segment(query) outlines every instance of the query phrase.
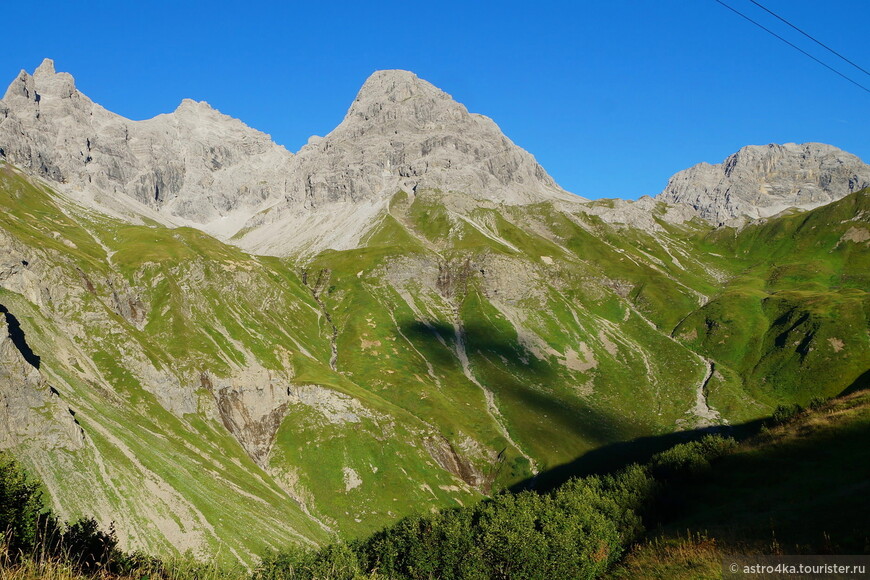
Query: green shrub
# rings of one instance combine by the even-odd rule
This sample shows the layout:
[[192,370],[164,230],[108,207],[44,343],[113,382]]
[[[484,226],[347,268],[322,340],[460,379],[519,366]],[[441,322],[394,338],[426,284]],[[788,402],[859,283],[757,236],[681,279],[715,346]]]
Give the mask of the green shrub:
[[535,578],[535,572],[544,569],[548,548],[547,539],[542,520],[544,513],[551,512],[542,497],[530,492],[523,492],[519,494],[502,494],[480,505],[479,518],[476,535],[483,553],[482,560],[486,571],[494,578]]
[[558,578],[594,578],[604,572],[644,530],[639,511],[649,505],[659,485],[643,467],[632,466],[615,475],[572,480],[546,496],[531,492],[500,494],[473,507],[448,510],[433,515],[409,517],[363,540],[347,544],[336,544],[315,552],[295,549],[265,558],[255,574],[255,580],[326,578],[349,578],[356,574],[374,574],[389,578],[425,579],[438,578],[486,579],[491,578],[541,579]]
[[44,504],[39,482],[30,478],[9,455],[0,451],[0,530],[7,556],[13,563],[26,558],[50,558],[68,563],[82,572],[93,572],[99,569],[111,571],[117,571],[124,567],[127,556],[117,548],[117,540],[113,527],[107,532],[101,530],[94,519],[83,519],[71,524],[60,522]]
[[802,406],[796,404],[792,405],[778,405],[772,414],[771,419],[774,424],[784,424],[803,411]]
[[14,558],[32,551],[40,534],[40,528],[44,527],[51,520],[45,513],[41,490],[38,483],[29,479],[14,460],[4,453],[0,452],[0,534],[4,534],[7,553]]
[[809,401],[808,408],[812,410],[818,410],[824,406],[827,403],[827,399],[820,397],[814,397]]
[[57,541],[48,543],[50,552],[64,556],[71,563],[81,570],[88,572],[104,569],[112,570],[120,567],[121,563],[125,556],[117,547],[117,540],[113,526],[106,532],[100,529],[98,523],[93,519],[83,519],[71,524],[67,524],[58,537]]
[[710,462],[727,454],[737,446],[734,439],[717,435],[708,435],[699,440],[677,445],[654,456],[651,460],[650,465],[651,472],[658,480],[667,480],[673,483],[678,480],[691,479],[709,471],[710,467]]
[[477,513],[472,509],[454,509],[427,516],[418,516],[406,518],[391,526],[354,545],[362,570],[374,571],[387,577],[406,578],[455,577],[476,577],[474,571],[481,569],[481,549],[476,543]]
[[351,580],[360,576],[361,572],[355,552],[345,543],[336,543],[328,546],[318,551],[311,550],[299,547],[294,547],[280,553],[273,553],[264,557],[260,565],[254,572],[252,578],[256,580],[313,580],[317,579],[342,580]]

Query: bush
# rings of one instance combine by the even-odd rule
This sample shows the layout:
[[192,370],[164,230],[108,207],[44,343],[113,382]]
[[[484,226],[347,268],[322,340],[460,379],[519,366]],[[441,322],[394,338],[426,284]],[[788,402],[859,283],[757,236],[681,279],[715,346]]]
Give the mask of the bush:
[[672,482],[695,478],[709,471],[710,467],[710,462],[729,453],[737,446],[734,439],[717,435],[707,435],[700,440],[677,445],[652,457],[650,464],[651,473],[658,479]]
[[827,399],[820,397],[814,397],[809,401],[808,408],[812,410],[819,410],[827,403]]
[[681,512],[684,508],[685,497],[683,491],[686,486],[708,475],[712,469],[711,463],[733,451],[737,444],[734,439],[717,435],[708,435],[699,440],[677,445],[652,457],[647,468],[659,485],[653,504],[644,512],[649,518],[659,521],[671,519]]
[[7,553],[12,559],[26,553],[31,553],[40,535],[40,528],[50,521],[50,517],[46,516],[39,484],[29,479],[14,460],[4,453],[0,452],[0,534],[4,534]]
[[776,407],[771,417],[772,422],[777,425],[784,424],[803,411],[802,406],[795,404],[793,405],[780,405]]
[[315,551],[299,547],[292,548],[280,553],[273,553],[266,556],[251,577],[255,580],[313,580],[318,579],[341,580],[351,580],[358,577],[361,573],[356,554],[346,543],[338,543],[327,546],[319,551]]
[[29,478],[14,459],[10,458],[6,453],[0,452],[0,531],[4,536],[6,555],[13,564],[25,558],[49,558],[65,562],[86,573],[102,569],[114,571],[121,567],[126,556],[117,548],[117,540],[113,527],[107,532],[102,531],[94,519],[84,519],[71,524],[60,522],[44,504],[39,482]]
[[117,539],[112,525],[107,533],[101,530],[93,518],[80,520],[65,527],[55,545],[50,546],[50,552],[64,556],[76,567],[86,572],[91,572],[101,569],[111,569],[119,567],[125,556],[117,547]]
[[604,572],[644,530],[639,511],[650,503],[658,485],[644,467],[632,466],[614,476],[592,477],[571,480],[554,492],[546,495],[530,492],[500,494],[473,507],[448,510],[428,516],[409,517],[363,540],[349,544],[336,544],[315,552],[295,549],[265,558],[255,574],[255,580],[326,578],[351,578],[355,574],[376,574],[380,577],[418,579],[443,578],[485,579],[492,578],[542,579],[557,578],[594,578]]

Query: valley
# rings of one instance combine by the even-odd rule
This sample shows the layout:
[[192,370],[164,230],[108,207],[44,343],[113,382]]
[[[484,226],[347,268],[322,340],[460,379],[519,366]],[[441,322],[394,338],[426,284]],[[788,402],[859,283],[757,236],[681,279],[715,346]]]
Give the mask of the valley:
[[[0,444],[43,482],[52,510],[66,521],[92,516],[105,528],[114,522],[121,548],[251,566],[267,551],[364,537],[409,516],[475,505],[501,490],[542,483],[594,451],[651,437],[720,431],[769,416],[779,405],[803,405],[866,385],[870,348],[870,189],[856,189],[868,170],[854,157],[856,181],[838,182],[808,206],[763,217],[720,214],[665,198],[589,201],[562,191],[528,153],[513,145],[488,118],[471,114],[444,93],[405,71],[380,71],[366,83],[338,130],[293,156],[235,120],[187,102],[176,115],[129,123],[86,99],[63,74],[43,68],[18,79],[7,93],[0,148],[0,408],[5,426]],[[161,144],[168,127],[184,136],[184,123],[219,129],[172,145],[184,153],[170,181],[154,149],[143,155],[138,138]],[[808,155],[796,171],[846,153],[816,144],[744,151],[743,157]],[[113,145],[79,160],[77,140],[93,130]],[[54,122],[64,131],[58,140],[41,124]],[[119,126],[144,133],[125,141]],[[211,196],[210,182],[229,188]],[[152,198],[149,180],[163,180]],[[211,149],[216,134],[225,149]],[[818,178],[803,190],[821,189]]]

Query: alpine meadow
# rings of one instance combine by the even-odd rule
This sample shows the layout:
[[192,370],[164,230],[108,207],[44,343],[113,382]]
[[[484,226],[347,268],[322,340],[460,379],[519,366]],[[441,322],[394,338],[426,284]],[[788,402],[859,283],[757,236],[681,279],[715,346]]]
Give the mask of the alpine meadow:
[[184,100],[174,112],[135,122],[95,104],[48,58],[32,74],[22,70],[0,101],[0,528],[0,578],[21,578],[719,578],[721,554],[867,554],[870,450],[870,165],[834,146],[817,143],[748,145],[716,165],[703,163],[676,174],[657,197],[588,200],[568,192],[491,121],[409,71],[383,70],[370,75],[335,130],[294,152],[203,102]]

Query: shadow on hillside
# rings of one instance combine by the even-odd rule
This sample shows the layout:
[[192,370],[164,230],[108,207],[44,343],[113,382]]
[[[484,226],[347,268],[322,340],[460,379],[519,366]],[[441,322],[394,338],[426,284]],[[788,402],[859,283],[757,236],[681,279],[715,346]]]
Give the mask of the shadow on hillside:
[[[482,352],[511,361],[528,360],[522,364],[525,370],[532,374],[539,375],[543,381],[552,378],[554,374],[551,366],[526,352],[515,340],[506,340],[493,328],[477,324],[465,324],[462,329],[466,350],[469,356],[476,352]],[[456,330],[453,325],[441,321],[427,322],[414,320],[400,324],[400,329],[403,334],[414,341],[418,348],[422,346],[431,362],[443,365],[459,365],[456,353]]]
[[870,490],[870,424],[858,414],[852,414],[849,419],[836,421],[821,430],[805,424],[787,425],[788,430],[796,436],[785,436],[772,446],[756,445],[753,452],[730,455],[715,463],[708,477],[676,487],[663,499],[667,510],[660,514],[662,527],[672,534],[708,533],[724,546],[741,545],[758,550],[777,549],[796,554],[848,554],[867,553],[870,539],[866,522],[870,517],[870,503],[865,500]]
[[850,385],[838,395],[841,397],[860,391],[865,390],[870,390],[870,368],[862,374]]
[[26,341],[25,334],[18,320],[4,305],[0,304],[0,314],[5,314],[9,337],[13,344],[19,351],[25,361],[36,369],[40,369],[41,358],[35,354]]
[[[573,477],[611,473],[631,464],[646,462],[654,455],[681,443],[697,440],[710,433],[719,433],[740,440],[757,434],[767,419],[763,418],[735,425],[717,426],[651,436],[638,436],[638,427],[629,425],[621,416],[585,404],[580,399],[568,400],[531,384],[545,385],[565,382],[552,365],[529,354],[511,337],[507,337],[494,328],[484,325],[469,325],[464,328],[465,348],[475,377],[495,394],[499,408],[507,419],[511,434],[521,445],[528,444],[537,436],[552,436],[559,433],[573,433],[597,447],[567,463],[554,467],[515,484],[508,489],[514,492],[531,489],[541,492],[552,490]],[[454,372],[462,372],[456,348],[456,332],[453,325],[442,322],[411,321],[400,325],[400,330],[433,365]],[[870,387],[870,371],[866,371],[842,392],[842,396]],[[543,417],[547,425],[535,424]],[[517,413],[518,409],[527,411],[522,417]]]
[[765,419],[759,419],[736,425],[708,427],[659,435],[639,437],[632,440],[608,444],[593,450],[568,463],[561,465],[540,473],[535,477],[520,482],[510,487],[510,491],[515,492],[526,490],[533,490],[543,493],[553,490],[572,478],[612,473],[634,463],[644,463],[654,455],[679,444],[697,440],[709,434],[721,434],[741,440],[758,433]]
[[[764,417],[737,425],[717,426],[652,436],[646,436],[626,441],[608,444],[591,451],[570,462],[542,472],[535,477],[519,482],[509,488],[514,492],[532,489],[542,493],[550,491],[561,485],[571,478],[612,473],[633,463],[645,463],[654,455],[679,444],[697,440],[708,434],[716,433],[732,437],[740,441],[757,434],[765,423],[770,423],[771,417]],[[864,390],[870,390],[870,370],[860,376],[836,398],[840,398]]]
[[[496,329],[485,325],[471,324],[463,328],[465,349],[475,378],[494,394],[501,413],[506,416],[512,436],[521,445],[530,443],[530,439],[541,436],[552,438],[556,433],[573,433],[592,445],[600,445],[637,435],[635,428],[615,415],[585,404],[579,398],[567,399],[546,389],[548,385],[563,384],[564,380],[549,362],[538,359],[519,345],[514,337],[506,338]],[[457,351],[455,326],[442,322],[424,322],[417,320],[400,324],[400,330],[433,365],[454,372],[462,372],[462,367]],[[515,434],[519,422],[525,425]],[[519,410],[524,411],[520,417]]]

